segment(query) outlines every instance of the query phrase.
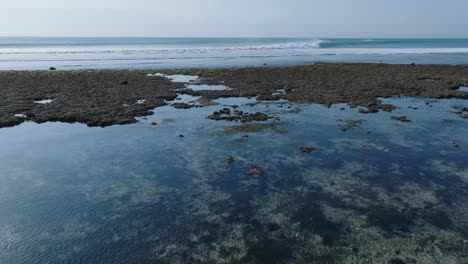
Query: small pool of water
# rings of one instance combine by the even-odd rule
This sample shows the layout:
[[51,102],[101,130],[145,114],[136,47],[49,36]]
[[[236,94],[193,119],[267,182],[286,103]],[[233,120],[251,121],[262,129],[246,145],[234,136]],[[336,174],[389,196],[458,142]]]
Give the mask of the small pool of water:
[[228,87],[223,85],[212,85],[194,84],[189,84],[191,85],[186,85],[186,88],[195,91],[217,91],[230,90],[232,89]]
[[43,100],[32,101],[36,104],[49,104],[53,102],[53,100],[51,99],[45,99]]
[[193,82],[199,79],[199,76],[183,75],[166,75],[159,73],[156,73],[152,74],[147,74],[148,77],[163,77],[169,79],[173,82],[175,82],[188,83]]
[[464,92],[468,92],[468,87],[464,87],[462,86],[457,90]]

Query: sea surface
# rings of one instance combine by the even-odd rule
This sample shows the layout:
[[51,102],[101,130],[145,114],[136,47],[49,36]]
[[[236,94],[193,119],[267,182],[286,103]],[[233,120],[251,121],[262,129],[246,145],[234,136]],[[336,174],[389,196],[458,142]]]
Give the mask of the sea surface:
[[[300,104],[283,101],[258,101],[254,98],[223,98],[207,102],[193,96],[182,95],[174,102],[193,102],[201,107],[176,110],[169,105],[154,109],[154,115],[140,118],[137,124],[92,129],[81,124],[48,123],[38,124],[27,122],[15,127],[0,129],[0,264],[45,263],[349,263],[468,263],[468,123],[460,115],[468,106],[467,100],[450,99],[436,100],[424,98],[386,98],[381,101],[397,106],[395,111],[365,115],[345,104],[335,104],[330,107],[314,104]],[[223,108],[235,109],[252,113],[260,111],[272,117],[268,121],[245,123],[209,120],[207,116]],[[395,121],[394,116],[405,116],[410,122]],[[195,77],[171,76],[178,80],[187,81]],[[310,153],[303,152],[300,147],[310,147]]]
[[306,39],[262,38],[258,39],[252,38],[76,38],[54,37],[0,37],[0,70],[21,69],[47,69],[52,66],[61,69],[100,69],[104,68],[117,69],[122,68],[129,69],[212,67],[226,67],[296,65],[317,62],[374,62],[397,63],[438,64],[468,64],[468,39],[324,39],[314,38]]

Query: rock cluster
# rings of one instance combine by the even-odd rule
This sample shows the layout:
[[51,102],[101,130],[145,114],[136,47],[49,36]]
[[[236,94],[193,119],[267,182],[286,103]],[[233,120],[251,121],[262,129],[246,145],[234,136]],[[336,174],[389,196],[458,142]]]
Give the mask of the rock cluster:
[[231,109],[227,108],[223,108],[222,110],[216,111],[212,114],[208,116],[208,119],[219,121],[239,121],[243,123],[258,121],[266,121],[270,118],[267,114],[259,112],[253,113],[248,113],[238,110],[231,111]]
[[254,165],[252,166],[251,167],[247,173],[247,175],[253,177],[258,176],[262,176],[264,173],[258,166]]
[[171,105],[173,107],[177,109],[189,109],[195,106],[193,104],[183,103],[175,103]]

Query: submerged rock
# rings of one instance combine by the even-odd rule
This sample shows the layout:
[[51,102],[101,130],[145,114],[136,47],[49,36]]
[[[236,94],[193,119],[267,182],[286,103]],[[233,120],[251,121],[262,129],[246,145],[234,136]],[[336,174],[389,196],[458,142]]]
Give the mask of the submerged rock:
[[264,173],[258,166],[254,165],[252,166],[251,167],[247,173],[247,175],[252,177],[257,176],[262,176]]
[[[357,128],[361,126],[361,124],[366,120],[362,120],[362,119],[360,120],[351,120],[347,121],[347,122],[341,129],[342,131],[346,131],[353,128]],[[340,119],[339,121],[341,121]]]
[[311,153],[315,151],[316,149],[315,147],[311,146],[302,146],[304,147],[300,147],[299,150],[302,152],[307,153]]
[[369,109],[359,108],[358,111],[359,113],[364,114],[377,113],[378,111],[379,110],[371,109],[373,110]]
[[226,159],[225,157],[225,162],[229,164],[232,164],[234,162],[234,158],[232,157],[227,157]]
[[404,116],[392,116],[391,119],[406,123],[410,122],[412,121],[406,118],[408,117]]
[[217,121],[239,121],[243,123],[258,121],[266,121],[270,118],[267,114],[259,112],[253,113],[248,113],[238,110],[234,110],[233,112],[228,108],[223,108],[223,109],[213,112],[214,113],[210,115],[206,118]]

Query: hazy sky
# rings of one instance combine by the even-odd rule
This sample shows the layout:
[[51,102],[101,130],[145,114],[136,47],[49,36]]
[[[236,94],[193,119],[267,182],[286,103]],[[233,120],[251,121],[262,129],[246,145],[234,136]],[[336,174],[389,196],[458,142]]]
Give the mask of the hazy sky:
[[0,35],[5,36],[139,36],[174,37],[178,36],[197,37],[468,37],[468,0],[12,0],[0,0]]

